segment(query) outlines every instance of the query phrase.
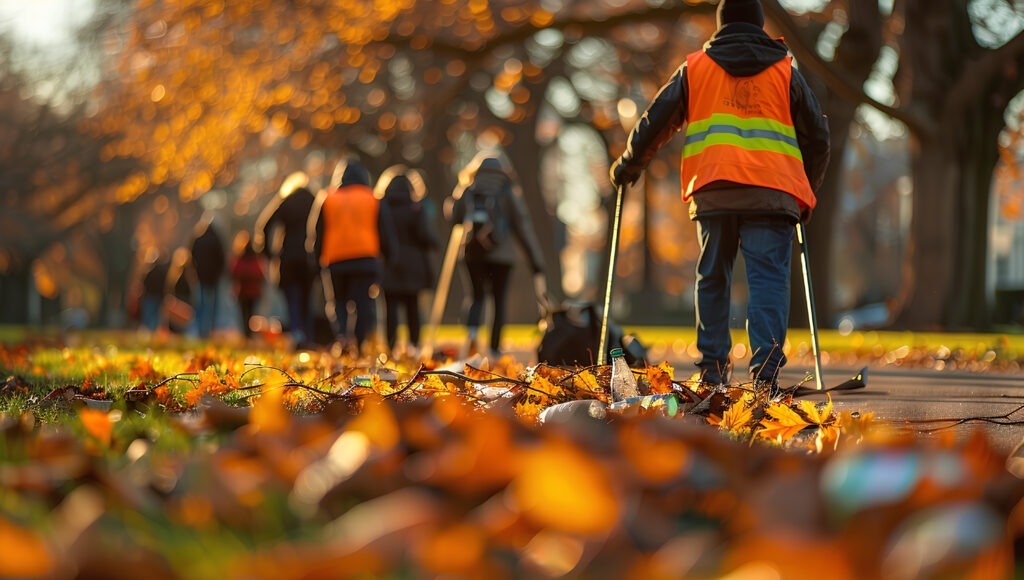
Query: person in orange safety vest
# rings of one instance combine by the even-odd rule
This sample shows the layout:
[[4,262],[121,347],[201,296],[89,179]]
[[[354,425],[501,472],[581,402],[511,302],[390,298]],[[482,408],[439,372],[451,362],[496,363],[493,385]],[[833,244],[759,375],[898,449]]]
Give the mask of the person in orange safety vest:
[[[354,160],[343,160],[336,166],[328,191],[319,197],[310,216],[308,239],[313,243],[313,252],[321,265],[327,315],[332,324],[337,340],[349,349],[360,349],[376,327],[376,298],[379,294],[382,271],[382,259],[392,259],[397,249],[397,237],[388,207],[374,196],[369,173],[363,165]],[[354,303],[355,321],[351,331],[349,327],[348,303]]]
[[751,352],[749,375],[756,391],[773,398],[779,393],[778,374],[787,361],[782,350],[789,320],[790,270],[795,223],[808,219],[816,203],[814,191],[820,186],[828,165],[830,152],[828,121],[802,75],[794,68],[786,44],[765,34],[763,10],[758,0],[720,0],[717,12],[717,31],[701,50],[690,54],[656,96],[631,131],[625,151],[609,172],[615,186],[636,182],[655,153],[678,131],[685,130],[681,168],[682,195],[697,226],[700,249],[696,270],[695,306],[699,357],[697,364],[703,386],[716,387],[731,381],[730,297],[733,265],[738,252],[743,252],[748,284],[747,329]]

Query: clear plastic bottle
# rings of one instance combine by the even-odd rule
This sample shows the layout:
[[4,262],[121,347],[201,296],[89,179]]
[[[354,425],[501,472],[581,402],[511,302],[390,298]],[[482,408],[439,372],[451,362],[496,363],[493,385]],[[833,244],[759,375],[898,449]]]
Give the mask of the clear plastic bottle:
[[613,402],[618,402],[630,398],[639,396],[639,392],[636,380],[628,364],[625,359],[622,348],[615,348],[610,351],[612,363],[611,390],[612,398]]

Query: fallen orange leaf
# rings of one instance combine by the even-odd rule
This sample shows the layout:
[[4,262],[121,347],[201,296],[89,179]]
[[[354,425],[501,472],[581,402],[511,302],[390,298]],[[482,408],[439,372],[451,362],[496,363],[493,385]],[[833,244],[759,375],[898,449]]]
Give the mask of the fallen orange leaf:
[[82,423],[87,432],[108,447],[110,445],[113,425],[107,413],[101,410],[86,408],[79,409],[79,416]]
[[7,578],[37,578],[50,577],[53,572],[54,564],[52,555],[42,538],[30,530],[21,527],[0,517],[0,544],[4,556],[0,558],[0,577]]

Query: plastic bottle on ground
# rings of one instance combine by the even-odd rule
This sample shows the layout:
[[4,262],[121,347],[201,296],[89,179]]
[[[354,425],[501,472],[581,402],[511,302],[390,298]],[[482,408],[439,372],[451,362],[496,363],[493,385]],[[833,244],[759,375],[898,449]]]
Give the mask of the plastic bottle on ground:
[[611,389],[612,398],[613,402],[618,402],[630,398],[639,396],[639,392],[636,380],[628,364],[625,359],[622,348],[615,348],[610,351],[612,366]]

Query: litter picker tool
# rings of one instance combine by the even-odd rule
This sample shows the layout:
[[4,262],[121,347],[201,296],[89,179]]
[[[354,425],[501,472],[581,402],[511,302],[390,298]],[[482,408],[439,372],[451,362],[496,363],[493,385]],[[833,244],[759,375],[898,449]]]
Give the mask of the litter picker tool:
[[800,258],[804,289],[808,313],[812,350],[815,361],[815,382],[817,390],[823,390],[823,381],[818,329],[810,268],[809,247],[803,222],[797,222],[796,227],[796,233],[800,247]]
[[615,271],[621,224],[621,217],[623,201],[625,190],[625,185],[618,185],[615,210],[612,226],[612,235],[609,252],[608,268],[603,308],[597,364],[601,367],[607,363],[608,338],[608,324]]
[[432,358],[437,333],[447,302],[450,292],[451,283],[464,240],[467,229],[466,223],[458,223],[453,226],[444,257],[438,283],[433,299],[429,322],[429,326],[421,357]]

